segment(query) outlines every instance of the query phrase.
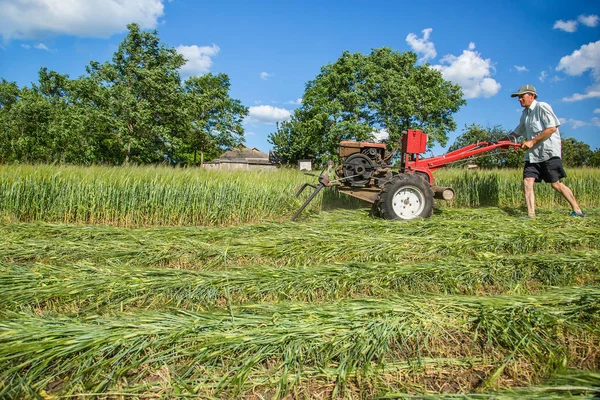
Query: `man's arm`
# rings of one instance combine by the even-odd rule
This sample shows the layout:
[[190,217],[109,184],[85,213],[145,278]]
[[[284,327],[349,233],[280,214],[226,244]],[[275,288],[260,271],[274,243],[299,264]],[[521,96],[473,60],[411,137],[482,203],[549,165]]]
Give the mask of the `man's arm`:
[[536,145],[536,144],[545,140],[549,138],[557,129],[557,127],[549,127],[545,129],[539,134],[533,138],[522,143],[522,148],[526,150],[530,149]]

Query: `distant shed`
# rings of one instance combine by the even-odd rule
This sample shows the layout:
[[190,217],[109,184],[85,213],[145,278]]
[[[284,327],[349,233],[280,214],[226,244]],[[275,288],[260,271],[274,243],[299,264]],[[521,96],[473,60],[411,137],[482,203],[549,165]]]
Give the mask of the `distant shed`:
[[242,144],[241,144],[225,152],[217,159],[213,162],[205,165],[206,167],[227,170],[253,170],[257,169],[262,170],[277,168],[277,165],[270,162],[268,154],[261,151],[256,148],[249,148]]

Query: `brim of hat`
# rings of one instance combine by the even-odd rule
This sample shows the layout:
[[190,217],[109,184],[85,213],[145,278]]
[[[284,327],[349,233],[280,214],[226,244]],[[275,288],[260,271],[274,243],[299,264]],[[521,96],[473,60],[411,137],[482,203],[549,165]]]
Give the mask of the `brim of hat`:
[[526,91],[524,92],[519,92],[511,94],[511,97],[516,97],[523,94],[529,93],[535,95],[536,95],[536,93],[531,91]]

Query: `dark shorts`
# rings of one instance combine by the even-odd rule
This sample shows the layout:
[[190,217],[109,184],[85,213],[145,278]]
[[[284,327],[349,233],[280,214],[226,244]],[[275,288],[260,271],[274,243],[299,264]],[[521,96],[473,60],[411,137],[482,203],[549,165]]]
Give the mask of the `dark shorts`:
[[523,173],[523,178],[535,178],[535,182],[539,182],[543,181],[549,183],[554,183],[567,176],[567,175],[563,167],[561,159],[558,157],[553,157],[548,160],[538,163],[534,163],[526,162]]

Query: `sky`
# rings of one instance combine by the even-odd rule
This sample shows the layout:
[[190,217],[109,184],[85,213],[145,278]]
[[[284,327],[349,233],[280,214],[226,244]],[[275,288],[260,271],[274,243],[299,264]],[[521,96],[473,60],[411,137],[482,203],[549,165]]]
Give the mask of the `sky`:
[[435,155],[443,154],[465,127],[474,123],[486,127],[500,126],[511,130],[518,124],[521,109],[516,98],[509,97],[523,84],[532,84],[537,88],[538,100],[548,102],[561,121],[560,131],[563,138],[571,137],[588,144],[592,150],[600,148],[600,0],[487,0],[360,1],[356,0],[218,0],[0,0],[0,77],[24,87],[37,82],[39,69],[43,67],[74,78],[85,75],[85,67],[92,61],[109,62],[127,32],[126,25],[135,21],[145,30],[157,30],[160,41],[184,55],[187,61],[180,71],[183,79],[193,75],[225,73],[230,77],[230,95],[250,109],[244,122],[246,145],[267,152],[272,148],[267,137],[276,130],[276,122],[288,119],[300,104],[306,84],[317,76],[323,66],[335,62],[344,51],[368,55],[373,48],[388,47],[400,52],[413,51],[419,56],[418,64],[428,64],[442,73],[445,79],[461,85],[467,103],[454,116],[458,129],[450,133],[447,147],[436,146],[430,151]]

